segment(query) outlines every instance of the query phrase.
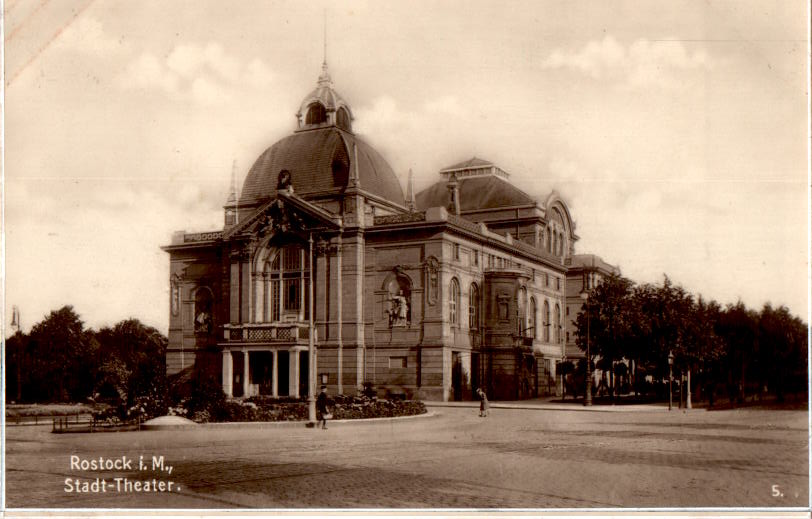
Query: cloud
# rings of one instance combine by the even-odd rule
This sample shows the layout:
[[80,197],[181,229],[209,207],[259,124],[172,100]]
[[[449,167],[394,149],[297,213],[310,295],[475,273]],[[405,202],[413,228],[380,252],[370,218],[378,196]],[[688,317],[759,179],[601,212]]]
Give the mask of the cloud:
[[542,68],[571,70],[599,80],[614,80],[619,81],[629,87],[639,87],[656,86],[667,87],[675,84],[679,74],[694,70],[709,69],[713,64],[709,55],[704,50],[689,51],[681,41],[672,39],[655,40],[639,39],[626,46],[620,44],[613,36],[608,35],[599,41],[595,40],[586,43],[579,51],[554,50],[542,63]]
[[167,93],[177,93],[179,86],[180,78],[165,67],[156,57],[151,54],[145,53],[130,64],[126,70],[123,76],[119,78],[121,84],[128,88],[157,88]]
[[56,48],[78,52],[84,54],[102,56],[109,56],[128,50],[128,45],[121,39],[116,39],[106,33],[101,22],[92,17],[80,17],[65,29],[55,43]]
[[203,105],[212,105],[225,103],[233,99],[237,92],[246,88],[257,89],[267,86],[273,81],[274,75],[268,66],[260,59],[242,60],[227,53],[219,43],[212,42],[203,46],[191,44],[180,44],[173,48],[163,60],[150,53],[144,53],[128,65],[124,72],[117,78],[118,84],[124,88],[156,89],[175,99],[189,99]]
[[[160,296],[168,289],[168,256],[159,247],[170,242],[173,230],[184,229],[192,231],[218,229],[222,224],[221,198],[214,201],[202,186],[169,180],[154,186],[138,186],[104,180],[14,181],[7,184],[7,276],[6,284],[8,307],[17,304],[25,315],[24,325],[28,328],[50,311],[71,303],[80,314],[89,315],[86,324],[98,328],[132,316],[165,330],[168,299]],[[103,244],[104,253],[100,253],[99,244]]]
[[268,66],[264,62],[257,58],[255,58],[245,67],[244,74],[244,78],[248,84],[255,88],[261,88],[270,84],[274,80],[274,75]]
[[427,112],[430,112],[458,116],[464,114],[464,110],[458,99],[454,96],[449,95],[425,103],[425,108]]

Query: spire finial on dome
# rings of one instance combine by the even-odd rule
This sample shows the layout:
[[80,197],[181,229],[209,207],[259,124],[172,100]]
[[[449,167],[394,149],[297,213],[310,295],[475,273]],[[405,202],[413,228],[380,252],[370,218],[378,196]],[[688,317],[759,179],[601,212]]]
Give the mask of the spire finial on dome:
[[322,71],[318,81],[318,85],[331,85],[332,82],[329,74],[327,62],[327,28],[326,7],[324,13],[324,17],[323,28],[324,32],[323,37],[323,56]]

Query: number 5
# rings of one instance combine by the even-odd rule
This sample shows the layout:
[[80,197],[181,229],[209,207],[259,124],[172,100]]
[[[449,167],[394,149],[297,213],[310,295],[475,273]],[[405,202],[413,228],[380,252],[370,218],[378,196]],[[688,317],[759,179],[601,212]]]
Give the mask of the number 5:
[[778,497],[782,494],[781,493],[778,485],[772,485],[772,497]]

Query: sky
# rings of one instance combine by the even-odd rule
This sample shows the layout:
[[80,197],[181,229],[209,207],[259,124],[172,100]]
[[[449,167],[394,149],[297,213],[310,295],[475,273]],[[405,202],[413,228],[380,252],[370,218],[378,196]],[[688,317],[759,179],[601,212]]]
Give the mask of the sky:
[[101,328],[132,316],[166,333],[168,326],[169,260],[159,246],[169,244],[173,232],[221,229],[233,169],[239,186],[260,152],[295,129],[298,106],[317,81],[325,48],[334,86],[354,111],[353,130],[382,153],[404,184],[412,168],[417,191],[437,181],[439,169],[474,156],[492,161],[510,174],[512,182],[540,201],[554,188],[566,199],[577,226],[576,253],[596,253],[636,283],[661,283],[664,273],[691,292],[725,305],[740,300],[755,310],[770,301],[807,320],[809,299],[807,62],[809,13],[803,1],[445,1],[354,1],[344,2],[240,1],[6,0],[4,8],[4,146],[5,334],[16,304],[25,330],[62,305],[71,304],[88,327]]

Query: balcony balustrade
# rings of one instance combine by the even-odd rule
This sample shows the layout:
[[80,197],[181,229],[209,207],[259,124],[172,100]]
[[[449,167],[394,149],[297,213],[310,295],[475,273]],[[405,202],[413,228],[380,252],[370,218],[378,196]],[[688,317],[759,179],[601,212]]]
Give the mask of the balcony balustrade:
[[224,326],[224,340],[231,342],[277,342],[298,343],[307,344],[310,332],[309,324],[300,322],[290,323],[277,322],[275,323],[259,323],[229,324]]

